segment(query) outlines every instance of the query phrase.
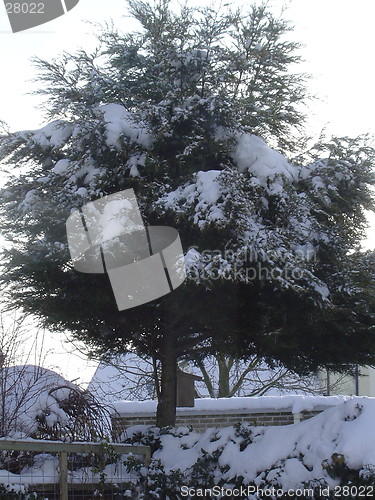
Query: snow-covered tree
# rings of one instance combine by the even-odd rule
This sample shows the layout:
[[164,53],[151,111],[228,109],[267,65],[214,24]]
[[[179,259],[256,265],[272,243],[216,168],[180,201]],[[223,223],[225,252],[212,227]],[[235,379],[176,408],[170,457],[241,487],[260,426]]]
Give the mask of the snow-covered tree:
[[[83,51],[49,62],[37,60],[42,88],[38,92],[46,95],[49,123],[42,129],[5,134],[1,138],[0,159],[11,167],[11,178],[2,193],[2,229],[13,244],[5,254],[3,280],[13,304],[40,317],[50,328],[71,330],[75,337],[85,341],[91,351],[120,353],[131,349],[161,360],[162,370],[158,425],[174,424],[177,361],[183,357],[198,360],[216,352],[246,358],[256,355],[270,364],[280,363],[301,373],[327,365],[339,368],[352,363],[372,364],[375,358],[375,339],[373,329],[373,271],[369,272],[370,257],[357,251],[366,223],[364,210],[373,208],[372,192],[374,151],[361,139],[335,139],[310,152],[310,158],[290,163],[279,151],[291,151],[296,142],[296,130],[303,122],[301,106],[306,96],[303,77],[290,71],[291,63],[297,62],[296,44],[286,41],[287,22],[274,18],[264,5],[251,7],[248,14],[186,8],[174,13],[167,0],[162,0],[154,6],[137,0],[129,1],[131,15],[140,25],[140,31],[122,35],[107,28],[100,37],[102,47],[92,54]],[[172,226],[179,230],[184,249],[188,278],[185,284],[164,298],[124,312],[117,311],[109,283],[103,276],[76,273],[70,261],[65,231],[66,217],[87,202],[127,188],[134,188],[145,223]]]

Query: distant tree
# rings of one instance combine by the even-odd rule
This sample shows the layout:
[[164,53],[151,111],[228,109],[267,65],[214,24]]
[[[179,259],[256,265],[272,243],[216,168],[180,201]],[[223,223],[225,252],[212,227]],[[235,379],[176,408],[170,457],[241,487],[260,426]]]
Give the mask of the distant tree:
[[[175,422],[177,362],[181,359],[201,359],[219,353],[245,359],[255,355],[272,366],[279,363],[302,374],[326,365],[341,369],[353,363],[370,364],[375,360],[373,273],[367,273],[368,257],[356,250],[366,225],[364,209],[373,209],[373,150],[361,139],[335,139],[311,152],[310,158],[291,164],[277,151],[269,148],[263,139],[281,151],[290,151],[297,145],[297,129],[303,125],[302,105],[306,96],[303,76],[291,72],[291,65],[298,62],[297,44],[286,41],[289,24],[273,16],[265,6],[252,6],[247,14],[183,7],[175,14],[166,0],[151,5],[137,0],[129,1],[130,13],[140,25],[140,31],[122,35],[107,28],[100,37],[101,48],[91,54],[82,51],[50,62],[38,60],[41,87],[39,93],[47,96],[48,118],[55,120],[39,130],[8,133],[1,136],[0,159],[11,167],[11,178],[2,193],[2,230],[13,245],[4,255],[4,271],[2,279],[13,305],[39,316],[51,328],[70,331],[96,353],[133,351],[159,359],[162,371],[157,420],[159,427]],[[117,310],[109,283],[100,275],[82,275],[73,270],[66,241],[65,222],[70,213],[87,202],[127,188],[134,188],[145,223],[172,226],[179,230],[185,252],[188,279],[183,286],[161,299],[123,312]]]
[[101,401],[108,403],[120,400],[143,400],[156,399],[159,388],[160,380],[160,370],[157,363],[154,363],[151,357],[139,355],[128,351],[126,354],[120,354],[116,356],[109,356],[104,359],[100,359],[98,366],[88,386],[89,390]]
[[[281,394],[321,394],[326,391],[323,373],[319,374],[315,373],[307,376],[301,376],[281,366],[271,368],[256,356],[246,360],[240,360],[222,354],[218,354],[199,361],[194,364],[187,361],[180,361],[179,366],[180,370],[199,376],[201,380],[195,382],[196,397],[226,398],[233,397],[246,397]],[[155,399],[160,389],[160,365],[157,360],[153,360],[147,356],[140,356],[130,352],[101,360],[95,373],[89,385],[89,390],[101,401],[109,403],[118,400],[144,400]],[[339,392],[343,382],[347,377],[347,373],[336,374],[331,379],[330,391]]]
[[306,394],[320,394],[322,389],[321,384],[316,374],[304,377],[296,374],[280,366],[278,366],[272,369],[268,366],[259,358],[255,356],[247,360],[240,360],[221,354],[214,357],[210,357],[203,361],[198,362],[198,368],[204,381],[196,383],[198,390],[207,391],[210,397],[215,398],[244,397],[261,396],[269,394],[295,393]]

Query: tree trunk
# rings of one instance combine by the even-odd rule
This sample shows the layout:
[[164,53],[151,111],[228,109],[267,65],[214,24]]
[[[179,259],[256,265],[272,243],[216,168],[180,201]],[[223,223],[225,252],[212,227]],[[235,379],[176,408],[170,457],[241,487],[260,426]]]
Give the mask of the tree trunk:
[[156,423],[157,427],[175,426],[176,418],[177,392],[177,357],[175,337],[174,332],[166,331],[164,335],[163,342],[161,348],[161,373],[160,396],[157,408]]
[[217,355],[217,359],[219,371],[219,383],[218,398],[226,398],[230,397],[230,383],[229,385],[230,374],[228,364],[226,359],[224,355]]

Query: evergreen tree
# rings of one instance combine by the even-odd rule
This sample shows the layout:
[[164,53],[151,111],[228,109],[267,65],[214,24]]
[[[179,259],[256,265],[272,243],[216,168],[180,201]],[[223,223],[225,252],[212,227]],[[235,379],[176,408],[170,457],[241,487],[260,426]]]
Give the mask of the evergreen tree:
[[[364,210],[373,208],[371,189],[374,152],[363,140],[335,139],[292,165],[280,152],[292,151],[304,117],[300,108],[306,97],[303,76],[289,72],[291,63],[298,62],[297,45],[284,40],[289,24],[275,17],[263,6],[253,6],[247,14],[184,7],[175,14],[166,0],[153,6],[134,0],[128,3],[132,17],[140,23],[140,31],[124,35],[108,29],[100,35],[101,47],[91,55],[82,50],[74,55],[66,54],[52,62],[37,60],[42,88],[38,92],[46,95],[49,123],[40,130],[4,134],[1,138],[0,158],[15,170],[2,194],[2,229],[13,245],[4,255],[3,281],[13,305],[36,315],[52,328],[71,331],[77,339],[84,340],[92,353],[122,352],[131,349],[161,360],[162,370],[158,425],[174,424],[177,360],[184,357],[199,360],[210,354],[222,353],[244,358],[255,355],[302,373],[327,365],[339,368],[352,363],[374,363],[373,299],[373,273],[368,273],[370,257],[356,250],[365,228]],[[169,296],[119,313],[109,283],[103,276],[78,274],[70,263],[64,223],[71,212],[92,200],[133,187],[146,225],[170,225],[179,230],[185,252],[188,280]],[[264,140],[280,150],[270,149]]]

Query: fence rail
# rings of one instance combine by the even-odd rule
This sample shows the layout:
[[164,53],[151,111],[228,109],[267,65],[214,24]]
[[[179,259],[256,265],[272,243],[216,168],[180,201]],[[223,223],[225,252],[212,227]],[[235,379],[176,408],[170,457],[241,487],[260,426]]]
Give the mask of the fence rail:
[[151,459],[151,452],[150,448],[146,446],[128,445],[104,442],[100,443],[75,443],[35,440],[12,440],[0,438],[0,451],[26,451],[44,453],[56,453],[59,457],[59,496],[60,500],[68,500],[68,493],[71,486],[73,490],[77,488],[77,484],[70,484],[68,481],[68,454],[93,454],[100,455],[104,454],[109,450],[118,455],[130,454],[144,456],[144,465],[148,466]]

